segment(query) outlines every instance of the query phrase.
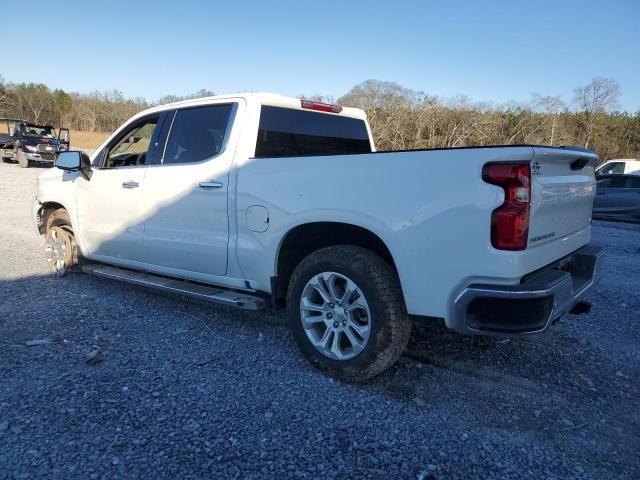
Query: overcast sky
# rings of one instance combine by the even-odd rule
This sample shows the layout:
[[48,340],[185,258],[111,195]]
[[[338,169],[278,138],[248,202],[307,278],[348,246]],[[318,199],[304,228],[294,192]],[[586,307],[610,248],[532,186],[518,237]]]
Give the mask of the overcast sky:
[[621,108],[631,111],[640,110],[640,0],[524,1],[353,1],[349,0],[295,1],[134,1],[79,2],[67,1],[53,3],[2,1],[3,17],[20,20],[4,23],[1,76],[11,82],[42,82],[54,88],[82,92],[117,89],[129,96],[141,96],[153,101],[166,94],[184,95],[205,87],[219,94],[241,91],[271,91],[293,96],[318,94],[338,97],[365,79],[391,80],[407,87],[440,96],[466,95],[473,100],[500,103],[510,100],[527,101],[534,92],[571,99],[573,89],[599,75],[615,79],[621,84]]

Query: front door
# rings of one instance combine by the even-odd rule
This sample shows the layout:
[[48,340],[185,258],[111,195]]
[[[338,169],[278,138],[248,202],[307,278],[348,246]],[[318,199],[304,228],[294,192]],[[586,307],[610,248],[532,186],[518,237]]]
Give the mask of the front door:
[[134,122],[112,141],[96,159],[89,179],[79,176],[74,180],[78,182],[77,193],[77,215],[79,239],[85,254],[90,258],[110,260],[145,262],[145,254],[142,239],[145,219],[143,204],[143,188],[148,165],[160,157],[162,145],[158,138],[160,115],[153,115]]
[[70,134],[69,129],[65,128],[60,128],[58,134],[58,139],[60,143],[61,149],[62,150],[69,150],[70,144]]
[[234,152],[226,144],[238,107],[238,103],[224,103],[174,110],[161,165],[150,166],[146,175],[144,193],[144,207],[147,214],[144,230],[144,243],[150,264],[183,271],[212,275],[225,275],[227,267],[227,246],[229,234],[229,223],[227,211],[228,178]]

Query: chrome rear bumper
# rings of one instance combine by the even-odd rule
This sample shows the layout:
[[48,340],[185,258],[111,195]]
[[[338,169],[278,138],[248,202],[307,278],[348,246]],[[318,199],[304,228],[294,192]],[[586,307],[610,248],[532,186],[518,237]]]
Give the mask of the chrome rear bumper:
[[599,263],[604,251],[602,248],[588,245],[559,261],[523,278],[519,285],[501,285],[472,284],[461,292],[454,301],[453,316],[450,327],[463,333],[491,335],[514,335],[534,333],[545,330],[550,323],[571,310],[577,302],[581,300],[599,278]]

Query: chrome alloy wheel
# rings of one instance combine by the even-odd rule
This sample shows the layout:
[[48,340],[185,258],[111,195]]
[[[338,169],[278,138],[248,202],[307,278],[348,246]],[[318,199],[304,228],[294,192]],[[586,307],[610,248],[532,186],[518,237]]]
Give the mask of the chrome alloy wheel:
[[365,297],[361,289],[350,279],[344,275],[334,272],[324,272],[316,275],[309,280],[303,289],[300,301],[300,312],[303,328],[308,338],[317,350],[327,357],[336,360],[345,361],[353,358],[363,351],[367,344],[371,331],[371,313]]
[[63,276],[67,273],[74,262],[75,250],[75,241],[72,234],[67,228],[59,226],[53,226],[46,235],[45,244],[45,252],[48,264],[50,270],[58,276]]

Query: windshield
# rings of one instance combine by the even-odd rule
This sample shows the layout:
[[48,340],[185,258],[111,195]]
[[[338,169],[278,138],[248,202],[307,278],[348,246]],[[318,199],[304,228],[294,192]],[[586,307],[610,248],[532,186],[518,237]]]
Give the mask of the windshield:
[[40,127],[28,125],[23,125],[23,135],[26,137],[37,137],[56,138],[54,129],[49,127]]

